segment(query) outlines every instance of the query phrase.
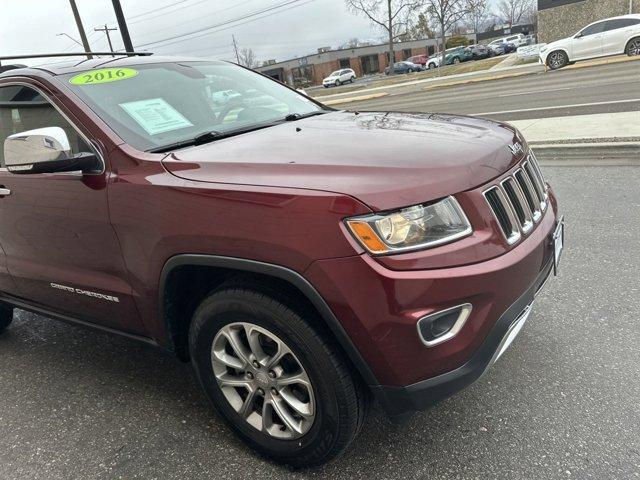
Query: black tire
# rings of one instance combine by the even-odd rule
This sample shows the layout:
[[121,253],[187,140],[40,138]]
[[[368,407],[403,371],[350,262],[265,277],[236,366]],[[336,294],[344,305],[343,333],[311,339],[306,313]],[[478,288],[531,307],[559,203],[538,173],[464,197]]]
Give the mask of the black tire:
[[353,84],[355,80],[355,77],[353,77],[350,79],[350,83],[352,83]]
[[[231,287],[213,292],[203,301],[194,313],[189,336],[189,347],[196,374],[205,393],[234,431],[250,446],[264,455],[295,467],[308,467],[325,463],[341,454],[354,439],[363,424],[369,400],[359,379],[353,376],[348,364],[324,336],[310,325],[319,321],[313,313],[288,307],[296,304],[293,299],[284,303],[266,294],[243,287]],[[306,434],[294,439],[278,439],[249,424],[230,404],[217,382],[212,365],[212,345],[217,333],[226,326],[240,322],[247,322],[266,330],[280,339],[293,353],[309,377],[313,390],[315,418]]]
[[13,320],[13,313],[14,309],[13,306],[6,304],[0,304],[0,333],[7,329]]
[[336,79],[335,84],[336,87],[341,86],[341,83],[338,79],[337,81]]
[[633,56],[640,55],[640,37],[636,37],[636,38],[631,39],[628,43],[625,49],[625,53],[629,56]]
[[563,68],[569,64],[569,59],[566,53],[561,50],[550,52],[547,58],[547,65],[551,70],[555,70]]
[[454,57],[452,63],[454,64],[458,64],[460,63],[460,59],[458,57]]
[[435,69],[436,67],[435,63],[429,63],[428,65],[428,69],[431,70],[431,69]]

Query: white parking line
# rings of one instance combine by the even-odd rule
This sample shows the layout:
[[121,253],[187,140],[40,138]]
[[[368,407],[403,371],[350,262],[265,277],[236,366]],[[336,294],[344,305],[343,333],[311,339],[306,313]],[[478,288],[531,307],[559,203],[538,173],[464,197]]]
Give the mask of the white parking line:
[[498,95],[498,97],[504,97],[515,96],[531,94],[540,93],[544,93],[560,91],[569,90],[573,89],[575,87],[565,87],[567,88],[551,89],[536,90],[530,91],[520,92],[504,94]]
[[566,108],[574,108],[594,106],[615,104],[619,104],[640,102],[640,98],[634,99],[600,102],[566,105],[560,105],[548,107],[541,107],[525,109],[488,112],[476,113],[471,113],[472,116],[483,116],[505,114],[540,111],[551,110],[556,110]]

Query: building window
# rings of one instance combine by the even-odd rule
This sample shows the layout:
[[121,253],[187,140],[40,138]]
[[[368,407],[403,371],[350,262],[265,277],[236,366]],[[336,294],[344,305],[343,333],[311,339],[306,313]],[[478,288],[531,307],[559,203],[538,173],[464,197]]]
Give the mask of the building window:
[[378,55],[369,55],[360,57],[361,66],[362,68],[362,73],[365,75],[372,74],[380,72],[379,61]]
[[351,68],[350,60],[349,58],[339,59],[339,68],[342,69],[347,69]]
[[431,45],[430,44],[427,48],[427,52],[430,57],[434,55],[436,53],[436,49],[435,46]]
[[403,57],[405,60],[412,56],[412,50],[410,49],[403,49]]

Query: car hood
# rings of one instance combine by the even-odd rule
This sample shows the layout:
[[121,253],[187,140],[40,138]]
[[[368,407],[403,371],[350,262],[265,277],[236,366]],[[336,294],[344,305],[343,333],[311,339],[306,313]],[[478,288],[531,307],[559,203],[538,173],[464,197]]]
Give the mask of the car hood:
[[545,52],[549,52],[553,49],[560,47],[565,47],[567,44],[573,37],[568,37],[549,43],[545,44],[542,48],[546,48]]
[[307,189],[335,192],[355,197],[375,210],[385,210],[430,201],[482,185],[512,167],[517,161],[508,147],[519,140],[516,131],[509,126],[477,118],[435,114],[370,113],[333,112],[252,132],[203,145],[179,150],[164,158],[163,164],[169,172],[181,178],[201,182],[225,183]]

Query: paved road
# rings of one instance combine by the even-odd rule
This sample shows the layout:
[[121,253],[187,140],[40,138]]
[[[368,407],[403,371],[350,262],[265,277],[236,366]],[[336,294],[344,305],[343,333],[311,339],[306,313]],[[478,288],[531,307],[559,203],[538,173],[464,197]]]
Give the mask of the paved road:
[[239,442],[209,408],[197,388],[189,367],[150,347],[60,324],[21,311],[13,327],[0,338],[0,479],[28,479],[246,479],[250,478],[411,479],[492,478],[517,479],[628,479],[640,477],[640,322],[640,275],[640,193],[637,187],[640,168],[550,167],[545,171],[559,194],[567,221],[567,248],[560,277],[550,281],[536,303],[535,310],[518,340],[478,383],[427,412],[417,414],[407,426],[392,425],[375,409],[356,444],[343,458],[318,470],[293,472],[259,458]]
[[366,110],[389,110],[468,114],[479,115],[500,120],[512,120],[626,111],[637,111],[640,107],[640,60],[624,63],[598,66],[572,70],[562,70],[472,84],[425,90],[426,85],[422,84],[389,90],[390,95],[373,100],[332,106],[339,108]]

